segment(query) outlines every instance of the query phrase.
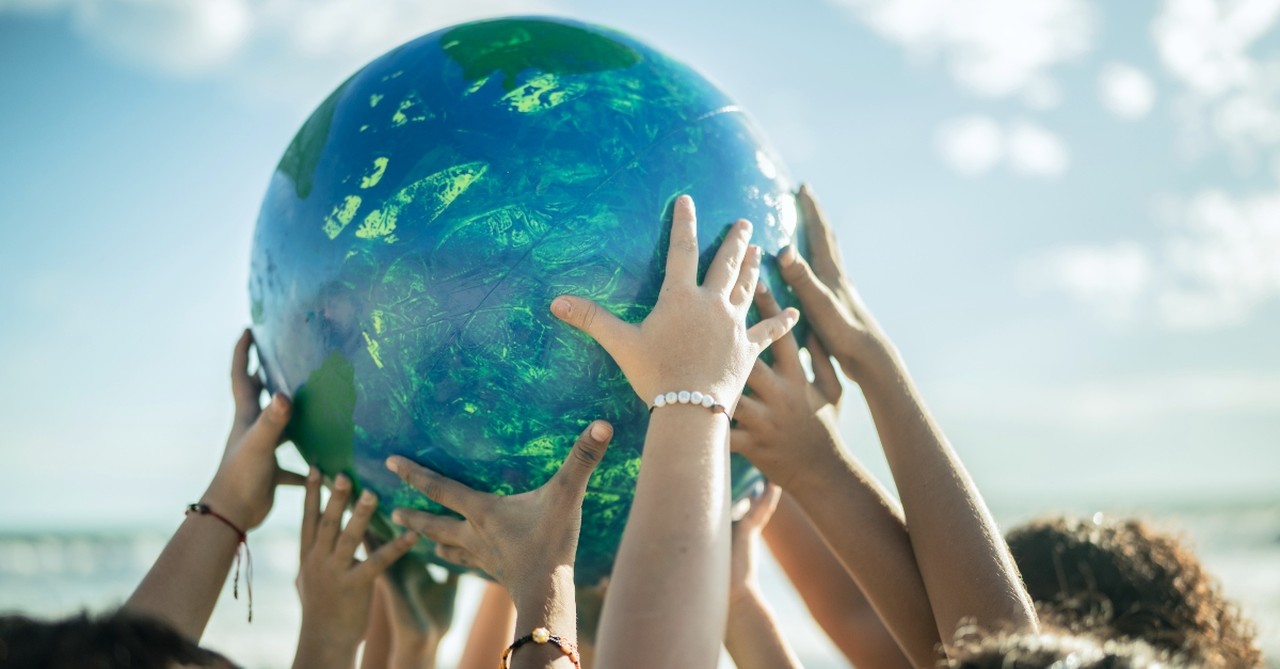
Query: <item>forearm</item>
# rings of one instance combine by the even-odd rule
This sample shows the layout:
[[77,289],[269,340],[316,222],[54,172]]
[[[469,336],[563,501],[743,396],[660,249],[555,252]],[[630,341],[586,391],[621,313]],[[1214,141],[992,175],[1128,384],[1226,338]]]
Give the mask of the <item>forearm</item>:
[[213,516],[192,514],[185,519],[146,575],[122,608],[127,611],[161,620],[191,640],[199,641],[216,604],[237,551],[239,539],[235,532]]
[[[555,570],[542,581],[527,587],[517,586],[513,592],[516,614],[515,633],[522,637],[537,628],[544,628],[567,643],[577,645],[576,615],[576,603],[572,567],[562,567]],[[512,669],[546,669],[571,667],[572,663],[560,648],[552,643],[541,644],[528,642],[512,653],[509,665]]]
[[510,597],[503,587],[495,583],[488,583],[485,589],[460,660],[456,669],[491,669],[505,648],[514,639],[516,620],[516,612]]
[[931,415],[898,356],[889,354],[879,366],[875,380],[861,385],[903,504],[906,521],[911,531],[911,545],[930,597],[941,637],[949,642],[962,618],[971,618],[988,630],[1009,625],[1035,630],[1037,626],[1034,610],[1004,541],[977,488]]
[[829,548],[792,496],[784,493],[772,518],[764,530],[763,536],[775,559],[785,572],[816,622],[853,665],[859,667],[882,667],[888,669],[909,669],[913,666],[861,590]]
[[716,666],[726,622],[730,539],[728,508],[728,419],[698,407],[679,405],[656,410],[650,422],[634,501],[619,550],[605,605],[597,647],[598,667],[606,668],[635,666],[641,657],[645,666],[699,668]]
[[913,535],[909,535],[896,505],[870,475],[836,444],[830,452],[830,459],[812,468],[814,474],[794,490],[793,496],[884,623],[905,654],[915,666],[933,666],[938,658],[936,649],[939,639],[929,598],[912,550]]
[[360,669],[386,669],[391,666],[393,635],[388,613],[388,603],[382,588],[376,587],[373,593],[369,619],[364,636],[364,648],[361,656]]
[[360,639],[356,638],[347,639],[313,632],[312,630],[325,629],[325,625],[310,621],[304,611],[298,644],[292,669],[350,669],[354,666]]
[[759,592],[752,588],[736,599],[730,608],[725,637],[725,646],[738,669],[775,669],[798,668],[803,666],[781,633],[769,607]]

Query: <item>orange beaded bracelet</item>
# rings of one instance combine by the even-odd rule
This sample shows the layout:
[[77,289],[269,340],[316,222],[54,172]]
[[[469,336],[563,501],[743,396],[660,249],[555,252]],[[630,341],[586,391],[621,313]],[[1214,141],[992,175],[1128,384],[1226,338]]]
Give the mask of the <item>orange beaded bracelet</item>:
[[500,664],[498,669],[509,669],[509,658],[515,650],[530,642],[538,644],[552,643],[566,656],[570,659],[576,669],[581,669],[580,656],[575,644],[551,633],[545,627],[537,627],[529,634],[515,640],[503,653]]

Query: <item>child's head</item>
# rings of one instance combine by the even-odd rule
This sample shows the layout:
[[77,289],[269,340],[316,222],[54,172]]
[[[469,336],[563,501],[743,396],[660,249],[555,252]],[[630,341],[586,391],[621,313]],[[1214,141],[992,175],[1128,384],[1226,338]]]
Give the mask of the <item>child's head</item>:
[[1258,667],[1262,662],[1251,625],[1222,593],[1216,581],[1207,573],[1196,556],[1174,535],[1157,531],[1141,521],[1097,517],[1093,520],[1057,517],[1034,521],[1010,531],[1008,545],[1044,624],[1101,639],[1138,639],[1158,648],[1186,655],[1189,660],[1211,666]]
[[47,669],[169,669],[184,668],[230,669],[235,666],[221,655],[202,648],[160,621],[118,612],[92,618],[86,613],[55,621],[41,621],[19,615],[0,616],[0,667],[41,667]]
[[1064,667],[1079,669],[1176,669],[1185,665],[1139,641],[1100,641],[1084,636],[1076,636],[1066,633],[1040,633],[1036,634],[1004,633],[960,636],[952,650],[952,658],[944,666],[948,669],[1046,669]]

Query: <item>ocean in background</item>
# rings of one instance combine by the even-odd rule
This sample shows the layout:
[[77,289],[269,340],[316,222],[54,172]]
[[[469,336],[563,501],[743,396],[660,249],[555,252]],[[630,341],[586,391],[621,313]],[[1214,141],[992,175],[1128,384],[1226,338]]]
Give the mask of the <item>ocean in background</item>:
[[[62,616],[87,609],[96,613],[120,604],[135,586],[169,537],[164,530],[42,533],[0,531],[0,610],[44,617]],[[1270,668],[1280,668],[1280,501],[1214,505],[1145,507],[1139,514],[1165,527],[1186,533],[1211,571],[1221,580],[1228,595],[1239,601],[1256,622]],[[298,559],[296,529],[276,522],[251,536],[254,565],[254,622],[246,622],[247,602],[233,600],[229,583],[206,632],[204,643],[251,669],[272,669],[290,666],[301,615],[293,583]],[[761,573],[762,585],[787,636],[809,669],[832,669],[849,666],[815,624],[773,560],[766,560]],[[440,669],[450,669],[460,651],[483,584],[478,579],[466,578],[461,586],[457,622],[442,646]],[[1042,509],[996,504],[994,510],[1004,529],[1038,514]],[[1127,513],[1122,505],[1100,506],[1105,512]]]

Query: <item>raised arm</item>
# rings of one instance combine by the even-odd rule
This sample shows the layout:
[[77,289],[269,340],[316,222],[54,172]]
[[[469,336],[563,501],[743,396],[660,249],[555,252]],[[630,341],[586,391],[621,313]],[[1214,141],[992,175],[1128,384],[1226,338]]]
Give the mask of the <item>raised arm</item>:
[[657,305],[640,325],[627,324],[589,300],[561,295],[551,306],[557,316],[590,335],[610,353],[642,400],[653,405],[635,496],[610,583],[596,648],[598,668],[635,667],[640,657],[646,667],[715,667],[726,620],[729,553],[728,414],[690,403],[658,403],[657,395],[682,391],[707,394],[729,411],[736,405],[753,361],[768,345],[791,329],[798,315],[793,309],[746,328],[745,319],[759,275],[761,249],[749,245],[751,225],[743,220],[732,225],[700,286],[697,282],[698,252],[696,221],[691,197],[682,196],[675,202],[665,278]]
[[941,639],[950,640],[961,620],[969,617],[987,629],[1011,626],[1037,630],[1036,614],[1007,548],[979,492],[917,390],[897,350],[872,317],[844,273],[835,237],[808,188],[802,188],[798,198],[813,253],[812,266],[791,247],[779,255],[783,276],[800,299],[813,330],[850,378],[861,386],[887,458],[902,503],[906,524],[910,528],[911,546],[930,599]]
[[[853,666],[889,669],[911,669],[912,664],[854,579],[849,575],[795,500],[788,494],[784,494],[775,513],[762,534],[774,557],[800,595],[814,619]],[[930,613],[929,632],[921,635],[937,639],[933,633]],[[864,549],[874,549],[870,541],[864,539]],[[844,531],[857,534],[857,530],[849,528]]]
[[[932,610],[900,509],[888,494],[843,447],[835,423],[841,388],[833,365],[816,338],[809,341],[815,382],[807,380],[794,338],[788,334],[774,345],[772,367],[758,361],[747,384],[754,394],[743,399],[738,412],[739,427],[733,434],[733,448],[751,460],[767,477],[784,487],[804,510],[831,549],[813,547],[803,556],[781,555],[791,559],[789,574],[800,572],[798,588],[819,579],[818,568],[826,567],[825,579],[804,590],[807,604],[821,611],[833,605],[815,606],[816,599],[827,603],[840,594],[850,575],[883,621],[899,646],[917,667],[932,666],[937,660],[938,635]],[[762,316],[778,312],[778,305],[771,295],[761,290],[756,300]],[[848,575],[831,573],[831,553],[840,561]],[[850,640],[841,638],[836,642],[846,648]],[[867,649],[857,648],[860,658]]]
[[456,669],[492,669],[495,658],[501,657],[502,652],[515,636],[516,611],[510,595],[500,584],[491,582],[486,584],[480,603],[475,615],[463,652]]
[[278,393],[264,411],[260,406],[261,383],[247,372],[252,337],[246,329],[235,346],[231,374],[236,413],[221,463],[206,491],[199,498],[198,512],[190,512],[121,610],[160,619],[190,639],[199,641],[225,583],[243,535],[261,524],[272,507],[277,483],[302,484],[302,476],[279,469],[274,455],[290,413],[290,402]]
[[757,571],[760,533],[770,521],[781,495],[781,490],[776,484],[768,484],[761,493],[751,500],[751,508],[742,519],[733,523],[729,615],[724,644],[738,669],[798,669],[802,665],[780,630],[772,610],[760,590]]

